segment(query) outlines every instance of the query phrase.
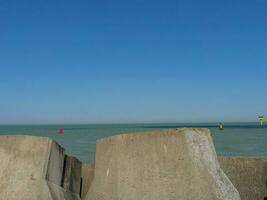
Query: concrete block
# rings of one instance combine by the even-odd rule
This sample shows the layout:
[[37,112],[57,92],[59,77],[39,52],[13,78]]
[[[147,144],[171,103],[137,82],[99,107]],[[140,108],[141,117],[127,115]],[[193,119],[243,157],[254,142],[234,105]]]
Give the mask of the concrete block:
[[91,186],[86,196],[86,200],[160,200],[171,200],[186,199],[191,200],[195,199],[200,200],[239,200],[241,196],[221,169],[219,165],[209,130],[205,129],[171,129],[158,132],[145,133],[141,134],[133,134],[119,135],[106,138],[97,141],[96,148],[96,152],[95,175]]
[[1,160],[0,165],[0,200],[50,200],[80,200],[79,196],[69,191],[65,190],[61,187],[61,183],[63,172],[64,150],[58,144],[47,138],[41,137],[28,136],[22,135],[24,136],[0,136],[0,156]]
[[267,197],[267,158],[243,157],[220,157],[218,158],[221,167],[225,173],[239,192],[242,200],[264,200],[265,197]]

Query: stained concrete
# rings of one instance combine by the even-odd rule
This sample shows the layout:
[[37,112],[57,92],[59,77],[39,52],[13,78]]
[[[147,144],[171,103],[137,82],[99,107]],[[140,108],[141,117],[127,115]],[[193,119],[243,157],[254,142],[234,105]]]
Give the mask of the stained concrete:
[[241,196],[221,169],[219,165],[209,130],[205,129],[171,129],[165,131],[149,133],[120,135],[115,136],[98,140],[96,146],[96,152],[95,175],[91,186],[86,196],[86,200],[168,200],[191,200],[195,199],[202,200],[239,200]]
[[267,158],[242,157],[219,157],[220,166],[231,181],[235,186],[239,192],[242,200],[264,200],[264,197],[267,197]]
[[0,156],[1,160],[0,165],[0,200],[42,200],[80,200],[79,195],[64,189],[60,185],[63,177],[64,155],[64,151],[58,144],[47,138],[41,137],[28,136],[22,135],[24,136],[0,136]]
[[64,189],[73,192],[77,194],[80,194],[81,190],[81,178],[82,178],[81,174],[82,168],[82,164],[77,158],[68,156],[65,156],[65,167],[64,172],[63,185]]
[[64,150],[61,146],[54,142],[51,141],[51,140],[49,149],[50,147],[49,159],[47,165],[46,179],[51,182],[60,186],[63,178],[63,176],[64,160],[65,157]]
[[94,174],[95,165],[93,164],[88,163],[87,165],[87,163],[83,163],[82,166],[82,186],[81,199],[84,200],[88,191],[91,186],[92,182],[93,182]]

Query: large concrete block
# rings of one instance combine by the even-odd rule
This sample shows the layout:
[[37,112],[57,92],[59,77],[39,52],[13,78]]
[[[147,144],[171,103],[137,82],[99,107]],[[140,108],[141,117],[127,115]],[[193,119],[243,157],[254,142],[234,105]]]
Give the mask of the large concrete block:
[[88,163],[87,165],[87,163],[83,163],[82,166],[82,186],[81,199],[84,200],[88,191],[91,186],[94,176],[94,171],[95,165],[93,164]]
[[0,156],[1,160],[0,165],[0,200],[42,200],[80,200],[79,195],[70,192],[65,190],[61,187],[61,182],[63,177],[64,151],[58,144],[47,138],[30,136],[0,136]]
[[265,197],[267,197],[267,158],[240,157],[219,157],[220,166],[236,188],[239,192],[242,200],[264,200]]
[[86,200],[184,200],[239,200],[241,196],[221,169],[219,165],[209,130],[205,129],[171,129],[159,132],[136,134],[119,135],[98,140],[96,146],[96,153],[95,174],[93,182],[86,197]]

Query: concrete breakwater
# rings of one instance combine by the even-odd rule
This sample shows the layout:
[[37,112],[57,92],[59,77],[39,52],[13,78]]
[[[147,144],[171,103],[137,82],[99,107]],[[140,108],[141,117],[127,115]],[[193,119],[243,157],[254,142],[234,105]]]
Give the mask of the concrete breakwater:
[[267,158],[240,157],[218,157],[219,162],[221,167],[225,173],[239,192],[242,200],[267,200]]
[[30,136],[0,136],[0,200],[65,200],[78,200],[82,199],[89,200],[166,200],[184,199],[217,200],[263,200],[267,193],[267,159],[245,158],[235,158],[217,157],[209,131],[205,129],[170,129],[164,131],[149,133],[118,135],[98,140],[96,146],[96,163],[92,164],[81,163],[78,159],[65,155],[64,149],[55,142],[47,138]]

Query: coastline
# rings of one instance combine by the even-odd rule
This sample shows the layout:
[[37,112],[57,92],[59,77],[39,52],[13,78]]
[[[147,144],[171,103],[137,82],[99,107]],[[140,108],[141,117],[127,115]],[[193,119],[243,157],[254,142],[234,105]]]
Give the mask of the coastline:
[[[267,194],[266,182],[267,178],[266,170],[267,164],[267,158],[243,157],[226,157],[218,156],[218,160],[215,152],[210,134],[207,129],[182,129],[178,128],[158,131],[149,133],[116,135],[118,136],[107,137],[97,141],[96,163],[83,163],[76,158],[66,155],[63,148],[55,142],[45,137],[25,136],[0,136],[1,145],[0,150],[4,148],[6,153],[1,155],[3,162],[1,167],[0,176],[3,177],[4,173],[14,179],[14,184],[8,186],[13,187],[12,191],[16,191],[17,185],[16,171],[19,166],[22,173],[19,180],[24,180],[35,181],[37,185],[44,185],[40,188],[47,188],[51,193],[53,199],[65,199],[64,195],[71,199],[82,199],[91,200],[98,199],[99,191],[104,191],[110,196],[109,191],[114,191],[107,185],[104,189],[101,182],[111,175],[111,181],[117,170],[120,174],[122,181],[124,176],[117,166],[125,165],[126,169],[130,169],[139,173],[148,170],[143,176],[156,176],[155,172],[145,166],[149,165],[153,166],[155,162],[159,164],[157,160],[162,160],[163,174],[165,170],[174,176],[176,169],[170,166],[180,166],[178,171],[185,170],[180,176],[192,176],[188,174],[197,172],[195,167],[190,168],[191,158],[198,158],[193,162],[201,162],[196,165],[198,170],[207,170],[210,168],[214,172],[221,168],[232,183],[228,187],[224,180],[225,187],[231,190],[232,199],[238,199],[234,191],[238,191],[242,199],[249,200],[263,199]],[[151,194],[153,189],[148,182],[136,182],[135,174],[128,174],[125,178],[133,177],[137,185],[144,184],[142,188],[146,188],[146,193]],[[187,151],[182,153],[183,159],[175,159],[177,152],[183,152],[188,147],[199,150]],[[42,166],[46,168],[46,173],[37,175],[38,170],[41,166],[37,163],[43,163],[49,163]],[[206,181],[217,180],[217,176],[222,176],[214,174],[207,173],[205,179],[210,176]],[[193,185],[202,180],[202,172],[194,175],[198,179],[190,181]],[[225,191],[215,185],[207,185],[212,196],[212,190]],[[35,163],[34,165],[29,168],[24,168],[22,163]],[[152,184],[161,185],[162,176]],[[155,154],[158,158],[154,160],[153,156],[147,157],[151,148],[151,154]],[[174,193],[169,191],[170,194],[164,194],[167,199],[168,195],[179,194],[179,190]],[[167,178],[164,182],[166,181],[173,185],[172,179]],[[191,139],[182,139],[186,136],[192,134]],[[183,188],[183,184],[180,183],[174,187]],[[105,163],[112,163],[117,160],[113,165],[108,164],[108,172]],[[1,184],[10,184],[4,181],[8,179],[2,179]],[[15,160],[10,159],[10,155],[16,155]],[[137,195],[129,190],[128,195]],[[177,138],[178,143],[174,145],[174,138]],[[218,165],[219,168],[214,171],[212,168]],[[131,155],[129,162],[125,156]],[[127,189],[127,182],[122,182]],[[147,160],[145,165],[141,164],[144,160]],[[129,163],[140,163],[134,166]],[[26,153],[28,157],[20,157]],[[208,161],[207,159],[210,155],[212,160]],[[16,166],[16,170],[8,165]],[[123,162],[119,165],[118,158]],[[187,164],[186,168],[179,165]],[[163,145],[163,151],[158,148]],[[36,151],[35,146],[42,151]],[[200,154],[195,154],[199,151],[204,151]],[[204,164],[205,168],[198,168]],[[171,162],[177,162],[177,164],[171,164]],[[18,151],[14,149],[19,148],[21,149]],[[39,148],[48,149],[45,151]],[[222,195],[229,195],[223,192]],[[5,194],[10,194],[6,190]],[[133,199],[124,197],[123,199]],[[36,162],[37,157],[40,161]],[[26,178],[21,179],[22,175]],[[11,152],[20,152],[15,154]],[[37,169],[34,171],[28,169],[30,169]],[[230,189],[233,187],[237,189]],[[117,198],[115,195],[113,199]]]

